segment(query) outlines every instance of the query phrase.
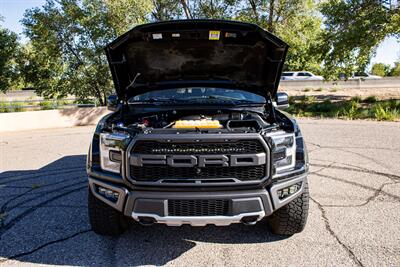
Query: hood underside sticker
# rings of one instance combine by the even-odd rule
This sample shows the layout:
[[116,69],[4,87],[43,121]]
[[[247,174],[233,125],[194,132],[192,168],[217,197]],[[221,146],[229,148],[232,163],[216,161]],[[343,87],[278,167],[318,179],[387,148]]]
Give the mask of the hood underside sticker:
[[152,36],[154,40],[157,39],[162,39],[163,37],[162,38],[162,33],[153,33]]
[[225,35],[225,37],[230,38],[236,38],[237,36],[237,34],[235,33],[226,32]]
[[220,31],[209,31],[209,40],[219,40],[220,38]]

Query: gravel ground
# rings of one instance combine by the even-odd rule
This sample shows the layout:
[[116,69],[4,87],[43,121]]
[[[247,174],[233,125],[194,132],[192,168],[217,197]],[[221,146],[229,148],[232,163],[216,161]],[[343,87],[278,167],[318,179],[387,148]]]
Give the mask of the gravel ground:
[[108,266],[145,265],[204,266],[218,265],[237,266],[247,265],[262,266],[400,266],[400,124],[365,121],[315,120],[300,120],[310,153],[311,169],[309,180],[312,197],[308,224],[303,233],[287,238],[271,234],[263,225],[250,226],[234,225],[227,227],[212,227],[194,228],[187,226],[175,228],[159,225],[151,227],[134,227],[119,238],[100,237],[91,231],[87,219],[85,157],[94,126],[63,129],[42,130],[1,134],[0,141],[0,233],[0,265],[14,266],[29,265],[103,265]]

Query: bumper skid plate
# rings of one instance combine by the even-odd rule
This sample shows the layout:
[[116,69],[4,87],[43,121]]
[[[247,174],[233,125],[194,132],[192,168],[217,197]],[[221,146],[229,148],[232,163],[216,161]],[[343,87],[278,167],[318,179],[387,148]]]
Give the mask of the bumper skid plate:
[[265,217],[265,211],[258,211],[260,212],[244,213],[238,215],[230,216],[181,216],[183,217],[177,216],[163,216],[163,217],[153,214],[148,214],[144,213],[142,214],[133,212],[132,215],[133,218],[138,221],[142,218],[154,218],[155,222],[165,224],[169,226],[180,226],[184,224],[188,224],[192,226],[205,226],[211,224],[218,226],[225,226],[229,225],[233,223],[240,223],[244,218],[249,217],[253,217],[257,218],[256,221],[258,221]]
[[[224,226],[241,222],[252,224],[271,214],[276,210],[287,204],[299,196],[304,190],[305,184],[307,180],[307,174],[303,174],[286,181],[277,183],[273,185],[268,189],[262,189],[243,191],[201,192],[164,192],[142,191],[129,191],[124,188],[89,177],[89,184],[96,197],[130,217],[137,221],[143,220],[175,226],[186,224],[194,226],[204,226],[210,224],[218,226]],[[213,206],[213,210],[212,215],[202,213],[198,217],[198,209],[203,213],[203,208],[195,207],[187,207],[181,208],[183,214],[169,214],[168,200],[181,200],[190,202],[213,200],[217,201],[225,200],[229,200],[229,210],[219,213],[214,213],[218,209]],[[121,196],[116,203],[112,203],[96,192],[98,186],[118,192]],[[279,194],[280,191],[295,184],[300,185],[297,191],[282,199]]]

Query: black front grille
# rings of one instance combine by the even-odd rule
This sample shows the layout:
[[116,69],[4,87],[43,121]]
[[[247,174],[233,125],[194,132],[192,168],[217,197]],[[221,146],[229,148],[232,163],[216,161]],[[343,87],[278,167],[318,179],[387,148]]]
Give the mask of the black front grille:
[[220,142],[194,143],[168,143],[152,141],[142,140],[137,141],[132,150],[132,153],[141,154],[171,154],[175,155],[180,154],[232,154],[261,153],[265,151],[261,143],[257,140],[230,140],[224,143]]
[[202,200],[178,200],[174,199],[172,200],[168,200],[168,215],[171,216],[224,216],[228,215],[229,211],[229,200],[210,199],[208,200],[200,199]]
[[130,174],[138,181],[146,181],[150,182],[162,179],[197,179],[220,178],[235,178],[244,181],[259,180],[265,176],[265,165],[232,167],[210,166],[202,168],[190,167],[175,167],[154,165],[140,167],[134,166],[130,166]]
[[[130,177],[134,180],[142,182],[154,182],[160,180],[165,180],[204,179],[216,179],[220,178],[225,180],[230,178],[237,179],[241,181],[253,181],[263,179],[266,175],[265,165],[249,166],[232,166],[234,167],[220,166],[192,167],[172,167],[168,165],[153,165],[147,164],[144,166],[130,166]],[[209,142],[205,143],[204,141],[196,142],[175,143],[161,142],[146,140],[138,140],[133,147],[130,154],[173,155],[204,155],[215,154],[220,155],[249,154],[264,153],[265,151],[261,141],[256,140],[232,140],[221,142]]]

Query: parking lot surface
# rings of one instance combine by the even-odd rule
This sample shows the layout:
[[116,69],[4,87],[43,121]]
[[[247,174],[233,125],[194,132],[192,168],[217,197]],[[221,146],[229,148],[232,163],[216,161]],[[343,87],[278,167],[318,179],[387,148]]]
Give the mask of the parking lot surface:
[[136,226],[118,238],[98,236],[91,231],[87,215],[87,190],[85,166],[85,157],[94,127],[84,127],[4,133],[0,137],[0,265],[92,265],[115,266],[137,265],[216,266],[362,266],[400,266],[400,123],[391,123],[360,121],[319,120],[300,120],[301,126],[308,145],[311,167],[309,178],[311,197],[309,219],[305,230],[301,233],[288,238],[271,234],[263,223],[255,226],[234,225],[227,227],[217,227],[211,226],[195,228],[189,226],[169,227],[158,225],[150,227]]

